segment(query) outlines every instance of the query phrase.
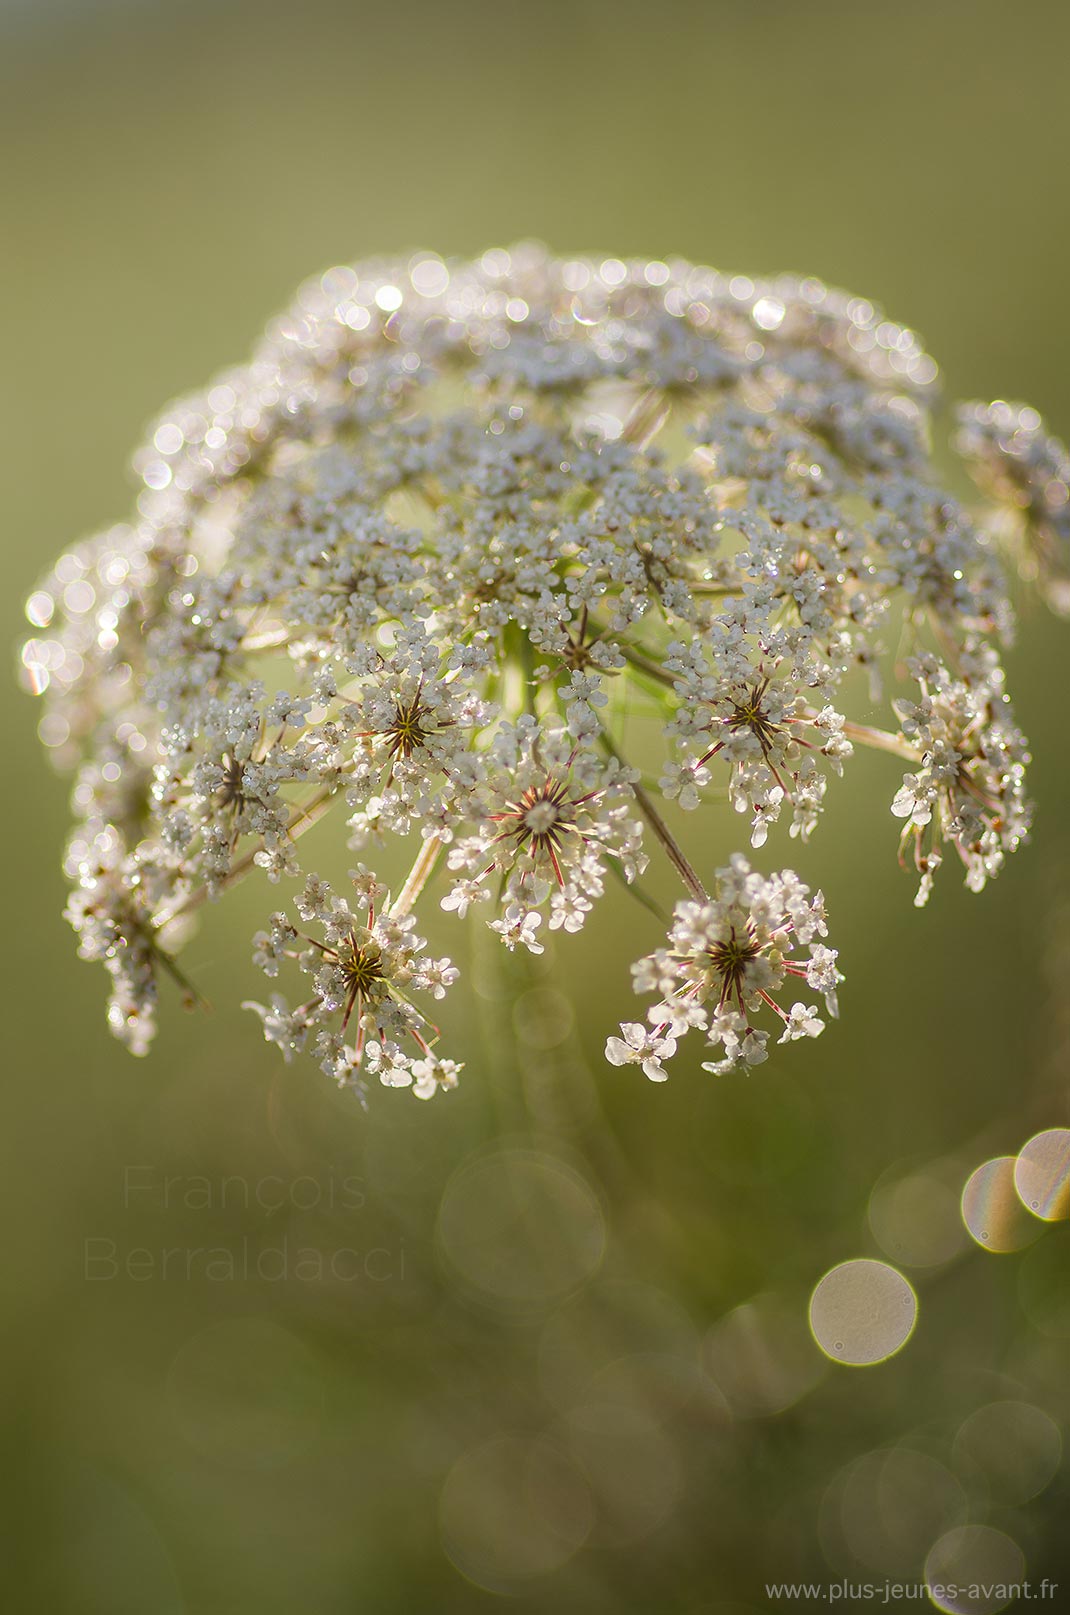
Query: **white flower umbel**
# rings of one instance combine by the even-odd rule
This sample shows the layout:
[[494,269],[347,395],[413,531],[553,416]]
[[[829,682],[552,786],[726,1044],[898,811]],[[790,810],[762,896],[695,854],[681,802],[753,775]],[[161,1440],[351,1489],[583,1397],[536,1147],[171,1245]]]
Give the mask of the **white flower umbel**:
[[[437,1034],[421,1007],[450,988],[455,966],[425,954],[414,930],[472,915],[509,948],[540,952],[592,921],[610,874],[634,885],[652,853],[657,880],[643,903],[664,913],[684,888],[666,943],[637,966],[637,984],[658,996],[649,1029],[628,1021],[606,1054],[658,1080],[688,1030],[705,1032],[718,1070],[764,1059],[770,1029],[784,1042],[816,1035],[838,977],[820,905],[789,871],[765,878],[736,857],[710,895],[662,812],[667,798],[701,821],[720,804],[745,817],[753,848],[785,829],[804,842],[816,830],[827,792],[859,746],[877,747],[906,773],[892,807],[925,895],[947,847],[978,889],[1027,834],[1026,747],[1009,707],[998,652],[1013,623],[997,552],[1002,546],[1057,606],[1070,605],[1070,457],[1027,405],[970,405],[961,413],[959,443],[989,502],[969,511],[938,485],[928,446],[936,367],[910,331],[816,280],[728,278],[688,263],[555,258],[528,246],[456,264],[428,255],[335,268],[303,287],[251,360],[161,416],[134,462],[142,483],[135,516],[65,554],[26,604],[33,632],[22,653],[25,683],[42,698],[41,739],[75,778],[67,868],[80,951],[111,973],[110,1026],[138,1054],[149,1046],[162,972],[192,995],[172,956],[201,909],[251,874],[262,890],[304,878],[292,921],[276,897],[254,949],[267,975],[303,970],[312,983],[295,1009],[279,994],[254,1009],[285,1057],[304,1050],[344,1084],[407,1087],[421,1099],[454,1088],[459,1065],[434,1053]],[[302,835],[327,814],[348,846],[373,863],[407,841],[412,870],[391,900],[365,870],[344,899],[301,866]],[[914,682],[876,711],[889,647]]]
[[1025,404],[997,401],[988,405],[973,403],[960,407],[957,446],[979,485],[995,502],[986,514],[986,523],[998,541],[1006,543],[1024,578],[1036,584],[1050,606],[1062,616],[1070,616],[1070,453],[1064,443],[1048,433],[1038,412]]
[[[247,1006],[259,1013],[267,1040],[278,1044],[286,1057],[307,1047],[311,1036],[323,1068],[341,1084],[360,1083],[362,1066],[386,1086],[412,1086],[415,1078],[423,1098],[435,1090],[427,1084],[439,1065],[430,1043],[438,1033],[409,995],[423,993],[440,1000],[459,974],[449,960],[423,956],[424,943],[414,933],[415,917],[376,910],[387,893],[366,870],[359,869],[351,876],[355,890],[367,906],[365,920],[357,918],[346,899],[334,896],[325,882],[311,874],[295,904],[303,922],[314,922],[323,932],[323,940],[298,933],[281,912],[272,916],[271,931],[253,939],[257,960],[269,976],[277,976],[280,959],[292,959],[312,980],[314,996],[291,1013],[281,997],[273,996],[269,1009],[251,1001]],[[449,1061],[450,1087],[455,1084],[458,1067]],[[356,1030],[352,1045],[344,1041],[351,1021]]]
[[930,895],[932,872],[941,860],[936,842],[950,843],[961,860],[970,890],[978,891],[1000,870],[1008,851],[1012,851],[1027,837],[1031,813],[1024,791],[1025,768],[1029,760],[1025,740],[1012,721],[1002,690],[1002,671],[994,664],[987,681],[980,661],[971,679],[955,679],[934,658],[918,657],[910,665],[920,687],[920,701],[896,701],[903,733],[920,754],[916,771],[908,773],[892,804],[892,813],[906,821],[902,835],[903,851],[913,845],[913,861],[922,878],[916,902],[920,907]]
[[465,836],[449,851],[449,868],[466,872],[442,904],[460,910],[478,897],[478,887],[496,875],[505,920],[490,922],[512,948],[518,941],[533,951],[542,952],[531,924],[516,922],[517,913],[531,914],[549,904],[549,928],[578,931],[593,903],[603,892],[607,859],[613,860],[629,882],[644,869],[647,860],[641,849],[642,826],[636,817],[631,775],[615,758],[596,753],[593,744],[574,741],[565,727],[522,714],[515,725],[503,724],[498,730],[472,794],[472,806],[482,821],[477,834]]
[[[830,1013],[836,1014],[837,954],[816,939],[826,935],[825,911],[821,893],[811,898],[807,887],[789,869],[767,878],[752,870],[743,855],[734,854],[730,867],[717,871],[714,893],[707,898],[677,903],[665,946],[633,966],[635,991],[660,995],[648,1012],[651,1033],[634,1024],[621,1024],[622,1039],[610,1038],[605,1053],[613,1064],[637,1061],[652,1080],[664,1080],[662,1061],[674,1055],[677,1040],[693,1029],[706,1031],[709,1046],[722,1051],[720,1060],[704,1063],[704,1069],[720,1073],[765,1060],[768,1031],[754,1023],[759,1015],[779,1017],[782,1043],[820,1034],[824,1025],[813,1008],[797,1001],[785,1009],[777,997],[785,988],[804,984],[823,995]],[[806,957],[792,958],[795,948],[808,950]]]

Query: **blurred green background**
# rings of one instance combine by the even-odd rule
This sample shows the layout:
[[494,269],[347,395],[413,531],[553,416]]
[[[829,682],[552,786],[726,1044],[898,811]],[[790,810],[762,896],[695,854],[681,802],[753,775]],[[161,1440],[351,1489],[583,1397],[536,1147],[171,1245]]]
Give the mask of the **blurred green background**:
[[[235,1005],[253,986],[246,913],[216,913],[188,957],[215,1010],[194,1018],[169,1005],[153,1056],[134,1063],[105,1034],[102,976],[78,964],[61,913],[65,791],[37,747],[33,705],[7,686],[6,1284],[1,1385],[10,1404],[5,1607],[30,1615],[302,1615],[513,1608],[730,1615],[768,1608],[767,1581],[917,1581],[933,1541],[968,1521],[1019,1544],[1031,1578],[1070,1582],[1058,1434],[1070,1418],[1070,1232],[1056,1226],[1019,1254],[985,1253],[959,1231],[956,1196],[974,1166],[1067,1119],[1070,830],[1066,711],[1070,634],[1027,601],[1010,686],[1036,755],[1037,836],[991,890],[969,898],[949,867],[924,913],[895,863],[894,771],[878,757],[858,757],[811,848],[766,848],[826,890],[847,979],[840,1025],[746,1079],[712,1080],[691,1057],[661,1089],[601,1063],[603,1037],[631,1006],[625,967],[651,940],[643,911],[614,898],[567,951],[573,1011],[549,973],[496,976],[480,953],[453,1019],[479,1047],[456,1094],[425,1107],[383,1091],[366,1115],[307,1069],[283,1067]],[[664,3],[301,0],[1,0],[0,43],[5,185],[3,268],[4,636],[14,645],[33,578],[65,543],[128,511],[127,456],[159,405],[241,355],[305,274],[368,253],[424,246],[455,254],[536,236],[559,250],[690,256],[730,270],[811,272],[875,299],[927,337],[953,396],[1024,397],[1070,429],[1066,325],[1069,8],[975,0]],[[807,1333],[809,1291],[834,1263],[869,1254],[899,1265],[921,1297],[916,1333],[888,1364],[851,1370],[826,1363]],[[711,829],[705,858],[720,858],[743,838],[736,822]]]

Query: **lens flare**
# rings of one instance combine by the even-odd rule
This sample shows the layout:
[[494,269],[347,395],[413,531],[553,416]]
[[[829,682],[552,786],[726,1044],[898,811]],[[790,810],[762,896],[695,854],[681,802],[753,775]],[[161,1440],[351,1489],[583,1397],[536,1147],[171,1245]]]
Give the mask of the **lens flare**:
[[908,1281],[891,1265],[871,1259],[856,1259],[837,1265],[820,1280],[811,1297],[810,1320],[812,1334],[823,1352],[834,1361],[853,1366],[870,1366],[884,1361],[900,1350],[914,1330],[918,1308],[917,1296]]

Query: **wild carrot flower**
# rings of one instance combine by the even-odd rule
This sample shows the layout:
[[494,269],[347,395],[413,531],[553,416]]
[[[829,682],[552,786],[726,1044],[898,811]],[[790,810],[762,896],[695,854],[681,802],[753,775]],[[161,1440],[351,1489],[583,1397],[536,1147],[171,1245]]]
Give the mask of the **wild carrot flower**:
[[[710,1048],[722,1049],[722,1057],[703,1068],[720,1073],[765,1060],[768,1031],[754,1024],[759,1015],[779,1017],[782,1043],[820,1034],[824,1027],[815,1009],[798,1001],[785,1009],[777,996],[786,985],[804,984],[822,994],[831,1013],[836,1014],[836,953],[815,940],[827,933],[822,895],[813,896],[791,871],[763,878],[737,853],[730,866],[717,872],[714,894],[703,899],[677,903],[666,944],[633,967],[635,991],[660,995],[647,1014],[654,1031],[642,1040],[635,1026],[621,1028],[625,1040],[611,1038],[606,1053],[612,1063],[639,1062],[654,1081],[663,1077],[659,1062],[675,1053],[676,1041],[692,1029],[705,1030]],[[791,958],[794,948],[809,947],[808,958]]]
[[957,446],[979,485],[997,502],[987,513],[987,526],[1011,553],[1025,579],[1036,583],[1049,605],[1062,616],[1070,615],[1070,454],[1063,442],[1049,434],[1039,413],[1026,404],[997,401],[987,405],[976,403],[960,406]]
[[[83,952],[110,972],[110,1026],[138,1054],[149,1046],[161,974],[189,989],[172,957],[200,910],[246,877],[303,886],[265,919],[253,949],[263,971],[308,978],[295,1008],[281,992],[254,1006],[269,1042],[316,1057],[337,1081],[360,1088],[369,1077],[425,1097],[454,1087],[460,1065],[439,1055],[430,1010],[458,974],[415,934],[472,913],[509,947],[536,952],[591,923],[610,875],[633,887],[653,859],[647,910],[673,911],[668,935],[635,965],[635,987],[654,998],[647,1025],[625,1021],[605,1053],[658,1079],[688,1033],[703,1033],[715,1072],[760,1062],[768,1044],[818,1035],[840,979],[821,904],[790,870],[763,876],[737,854],[708,887],[662,811],[675,800],[696,826],[722,803],[745,818],[754,849],[774,834],[813,835],[829,788],[863,745],[899,761],[887,795],[924,898],[949,847],[978,890],[1028,834],[1027,749],[1009,706],[999,654],[1013,621],[997,551],[1004,547],[1057,605],[1067,605],[1070,457],[1026,405],[967,405],[957,440],[989,501],[974,511],[939,486],[928,447],[936,368],[915,337],[868,303],[805,278],[757,282],[677,261],[561,260],[529,246],[463,264],[427,255],[333,269],[304,287],[250,361],[164,413],[134,461],[142,484],[135,517],[65,554],[29,599],[24,681],[42,700],[41,739],[74,776],[69,915]],[[302,859],[304,832],[327,814],[367,864],[406,842],[412,869],[393,894],[363,864],[342,897]]]
[[630,882],[646,865],[629,773],[612,757],[599,756],[591,743],[574,742],[565,726],[541,723],[531,715],[521,715],[515,726],[503,724],[496,734],[478,787],[473,791],[472,806],[481,822],[475,834],[462,837],[448,853],[449,868],[466,872],[442,905],[458,909],[480,899],[479,887],[496,875],[507,907],[505,937],[541,953],[533,926],[513,926],[510,910],[528,914],[549,904],[549,928],[578,931],[595,900],[603,894],[606,862],[611,859]]
[[[290,959],[312,980],[313,996],[292,1013],[277,995],[268,1010],[255,1003],[248,1005],[260,1015],[267,1041],[278,1043],[287,1057],[306,1048],[311,1036],[324,1069],[343,1085],[359,1072],[366,1046],[369,1051],[368,1069],[387,1086],[409,1086],[418,1078],[424,1087],[438,1065],[431,1048],[438,1031],[413,1001],[413,993],[441,999],[458,974],[449,960],[423,956],[423,942],[414,934],[415,918],[411,913],[399,917],[381,909],[387,891],[362,868],[351,875],[354,889],[367,905],[363,920],[343,897],[334,896],[325,882],[310,876],[296,905],[302,921],[315,923],[322,933],[321,939],[298,932],[281,912],[273,916],[271,931],[254,937],[254,950],[265,973],[275,977],[281,959]],[[351,1024],[355,1032],[351,1046],[344,1041]]]

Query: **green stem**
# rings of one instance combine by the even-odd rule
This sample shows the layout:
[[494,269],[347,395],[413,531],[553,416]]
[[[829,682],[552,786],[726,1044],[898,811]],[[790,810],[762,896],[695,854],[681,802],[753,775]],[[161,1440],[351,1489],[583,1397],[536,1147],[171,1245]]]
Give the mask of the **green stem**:
[[844,736],[853,742],[878,750],[893,754],[909,762],[918,763],[921,759],[920,753],[901,736],[879,729],[846,721],[843,727]]
[[628,663],[666,687],[673,688],[675,682],[673,676],[665,671],[660,665],[646,657],[641,653],[622,643],[618,643],[617,648]]
[[442,838],[436,834],[425,841],[395,901],[390,908],[391,918],[402,918],[410,912],[432,874],[444,844]]
[[[637,806],[691,895],[700,902],[709,902],[709,896],[696,872],[655,807],[650,797],[640,783],[636,782],[631,785]],[[624,759],[604,728],[600,732],[604,748],[619,762],[627,766]]]

